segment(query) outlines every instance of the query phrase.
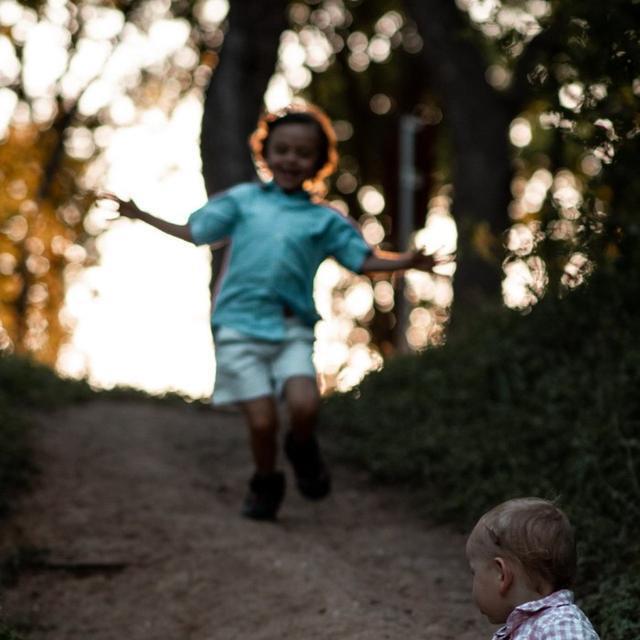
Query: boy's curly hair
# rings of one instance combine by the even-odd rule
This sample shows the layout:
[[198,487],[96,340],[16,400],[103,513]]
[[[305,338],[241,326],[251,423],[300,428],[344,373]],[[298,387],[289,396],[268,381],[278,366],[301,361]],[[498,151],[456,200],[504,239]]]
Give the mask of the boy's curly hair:
[[308,191],[318,195],[324,195],[326,191],[326,179],[337,169],[338,157],[336,136],[330,120],[326,114],[317,106],[307,103],[300,104],[296,103],[274,113],[266,113],[260,117],[255,130],[248,141],[258,172],[262,177],[270,174],[265,158],[271,134],[277,127],[286,124],[302,124],[314,126],[318,134],[319,145],[317,162],[315,175],[304,183],[303,187]]
[[481,538],[478,542],[489,554],[509,556],[519,562],[529,577],[539,577],[551,584],[554,590],[570,588],[574,580],[576,571],[576,553],[574,533],[567,516],[553,502],[533,497],[528,497],[509,500],[495,507],[481,517],[475,529]]

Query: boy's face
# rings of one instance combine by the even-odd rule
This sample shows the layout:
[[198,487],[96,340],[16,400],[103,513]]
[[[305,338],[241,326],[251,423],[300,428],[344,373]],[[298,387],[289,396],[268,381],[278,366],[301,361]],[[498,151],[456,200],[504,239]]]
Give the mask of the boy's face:
[[492,624],[503,624],[510,613],[510,607],[505,598],[502,590],[503,580],[502,568],[497,558],[493,558],[483,550],[477,539],[478,533],[474,530],[467,542],[466,553],[473,578],[472,595],[474,603],[481,612]]
[[271,132],[264,157],[276,183],[286,192],[291,192],[300,189],[305,181],[315,175],[317,170],[319,147],[319,135],[314,125],[299,123],[280,124]]

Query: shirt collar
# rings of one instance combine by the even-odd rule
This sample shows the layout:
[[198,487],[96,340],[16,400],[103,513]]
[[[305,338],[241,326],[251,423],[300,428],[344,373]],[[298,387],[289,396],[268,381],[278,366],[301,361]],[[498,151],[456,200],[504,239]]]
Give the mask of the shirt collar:
[[277,193],[277,194],[289,197],[292,197],[305,200],[309,200],[311,198],[311,194],[304,189],[300,189],[294,192],[286,192],[273,180],[271,180],[266,182],[262,183],[261,187],[264,191]]
[[527,602],[517,606],[510,614],[504,626],[495,633],[494,637],[498,639],[507,639],[529,618],[543,610],[573,604],[574,600],[573,593],[569,590],[559,590],[543,598]]

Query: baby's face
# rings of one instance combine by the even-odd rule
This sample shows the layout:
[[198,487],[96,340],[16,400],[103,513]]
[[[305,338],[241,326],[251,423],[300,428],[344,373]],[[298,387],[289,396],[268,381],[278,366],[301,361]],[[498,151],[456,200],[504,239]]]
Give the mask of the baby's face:
[[481,612],[492,624],[501,624],[505,622],[509,612],[509,608],[502,596],[500,589],[501,583],[501,569],[499,563],[487,553],[478,540],[478,533],[474,530],[467,541],[466,552],[467,558],[473,578],[472,595],[474,603]]
[[317,171],[320,141],[318,132],[313,125],[304,123],[289,123],[280,125],[274,129],[270,135],[265,155],[266,162],[273,175],[274,180],[283,191],[290,192],[300,189],[305,181],[313,177]]

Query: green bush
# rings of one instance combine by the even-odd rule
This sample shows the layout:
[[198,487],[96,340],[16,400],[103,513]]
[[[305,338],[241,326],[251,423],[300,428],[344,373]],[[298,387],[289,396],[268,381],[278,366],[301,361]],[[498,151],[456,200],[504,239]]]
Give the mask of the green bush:
[[580,556],[578,597],[606,640],[629,640],[640,637],[640,622],[636,616],[640,593],[640,393],[640,317],[637,279],[615,279],[602,273],[587,286],[561,300],[545,300],[527,316],[503,310],[461,320],[445,346],[418,355],[393,358],[382,371],[369,375],[352,393],[330,397],[323,410],[323,421],[331,427],[344,455],[366,466],[376,479],[402,483],[423,497],[430,515],[468,529],[482,512],[507,498],[533,494],[560,501],[577,528]]
[[0,403],[17,408],[51,408],[61,406],[70,402],[87,399],[92,396],[93,392],[85,380],[60,379],[50,368],[23,357],[11,355],[0,352]]
[[20,635],[16,632],[5,626],[0,623],[0,640],[23,640],[23,636]]

